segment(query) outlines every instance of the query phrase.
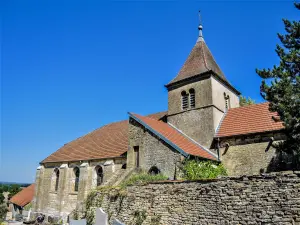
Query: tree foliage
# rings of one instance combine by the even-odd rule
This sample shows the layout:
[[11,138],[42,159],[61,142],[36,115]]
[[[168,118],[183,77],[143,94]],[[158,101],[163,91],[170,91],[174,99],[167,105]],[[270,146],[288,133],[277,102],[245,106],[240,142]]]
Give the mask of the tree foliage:
[[[282,152],[293,155],[293,160],[292,165],[299,168],[300,164],[300,75],[300,21],[290,21],[286,19],[283,19],[285,27],[286,34],[277,34],[281,42],[281,45],[277,44],[276,48],[276,52],[280,59],[279,65],[275,65],[272,69],[261,69],[263,70],[256,69],[257,74],[263,79],[260,91],[263,98],[270,102],[270,111],[277,112],[279,115],[285,126],[286,140],[277,145],[277,148]],[[297,9],[300,10],[300,3],[294,3]]]
[[0,223],[2,223],[4,221],[6,213],[8,212],[7,207],[4,205],[0,205]]
[[255,100],[254,100],[249,97],[248,98],[244,96],[241,95],[239,98],[240,105],[241,107],[249,105],[255,104]]
[[8,184],[0,184],[0,204],[3,203],[4,198],[3,193],[5,192],[9,192],[9,193],[8,197],[10,198],[22,190],[20,185],[16,184],[6,185]]
[[22,190],[20,186],[21,185],[16,184],[12,184],[12,186],[11,184],[8,191],[9,193],[9,198],[10,198]]
[[4,197],[3,193],[0,192],[0,205],[4,203],[4,201],[5,197]]

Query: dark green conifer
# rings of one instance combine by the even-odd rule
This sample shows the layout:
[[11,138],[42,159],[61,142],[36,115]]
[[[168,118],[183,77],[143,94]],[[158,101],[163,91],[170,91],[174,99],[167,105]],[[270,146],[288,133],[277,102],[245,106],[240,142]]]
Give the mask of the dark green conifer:
[[[300,168],[300,21],[290,21],[286,19],[283,19],[285,27],[286,34],[278,34],[281,44],[276,46],[276,52],[280,59],[280,64],[276,66],[276,65],[271,69],[261,69],[263,70],[256,69],[257,74],[263,79],[260,91],[263,98],[270,102],[270,111],[278,112],[280,118],[284,123],[285,128],[286,140],[277,145],[278,150],[291,154],[293,157],[292,163],[294,167]],[[298,11],[300,9],[300,3],[294,3]],[[300,16],[300,11],[299,12],[299,18]]]

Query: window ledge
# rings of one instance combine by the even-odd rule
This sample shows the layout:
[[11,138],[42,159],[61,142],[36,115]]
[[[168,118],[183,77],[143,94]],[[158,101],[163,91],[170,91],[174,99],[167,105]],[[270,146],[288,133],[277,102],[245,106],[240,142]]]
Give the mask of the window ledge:
[[78,192],[76,192],[72,191],[74,192],[69,192],[69,195],[78,195]]
[[58,194],[58,191],[51,191],[48,193],[54,194]]

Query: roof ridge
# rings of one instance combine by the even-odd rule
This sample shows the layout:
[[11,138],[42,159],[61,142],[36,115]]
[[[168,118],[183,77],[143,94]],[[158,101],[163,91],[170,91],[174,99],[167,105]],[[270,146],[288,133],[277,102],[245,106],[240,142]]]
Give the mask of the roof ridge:
[[208,66],[206,61],[206,57],[204,51],[203,50],[205,42],[201,42],[203,41],[200,42],[202,46],[201,50],[203,58],[204,63],[204,67],[205,66],[207,70],[211,70]]
[[[126,119],[124,120],[116,121],[105,124],[100,127],[97,128],[79,137],[75,138],[75,139],[68,142],[63,145],[64,146],[59,147],[59,149],[70,143],[74,141],[79,140],[85,137],[89,137],[89,135],[98,130],[108,126],[111,125],[118,123],[124,122],[129,120]],[[161,113],[168,112],[166,111],[161,111],[163,112],[152,113],[148,115],[147,116],[147,117],[150,116]]]
[[123,122],[128,121],[126,120],[120,120],[122,121],[117,121],[106,124],[87,133],[79,137],[74,139],[74,140],[68,142],[61,147],[59,148],[65,147],[63,146],[67,145],[72,142],[83,138],[86,137],[87,137],[94,132],[110,125]]
[[[75,161],[80,158],[80,160],[85,160],[90,159],[107,157],[111,158],[113,154],[118,158],[117,153],[123,154],[128,148],[127,142],[128,128],[128,119],[116,121],[104,124],[97,128],[92,130],[91,131],[71,140],[55,149],[55,151],[51,154],[46,157],[39,163],[55,162],[66,161],[70,161],[70,159],[65,160],[70,157]],[[155,113],[149,114],[154,120],[158,120],[167,114],[167,110]],[[108,149],[108,148],[104,150],[103,146],[108,146],[116,147],[113,149]],[[75,157],[74,152],[78,153],[79,155]],[[71,153],[71,155],[67,155]]]
[[277,112],[270,111],[268,107],[270,102],[263,102],[258,104],[254,104],[243,107],[232,108],[228,110],[226,114],[220,123],[219,127],[214,136],[214,138],[235,136],[246,135],[257,133],[260,133],[272,131],[279,131],[284,129],[284,125],[282,121],[278,122],[272,119]]
[[189,54],[185,61],[184,62],[181,66],[178,72],[174,78],[169,82],[169,84],[173,82],[175,79],[176,81],[177,76],[179,75],[182,68],[188,60],[193,51],[193,50],[197,44],[199,42],[195,42],[197,43],[193,46],[192,50],[190,50]]
[[269,104],[269,102],[267,101],[265,102],[258,103],[242,106],[237,107],[233,108],[231,108],[227,111],[232,110],[230,111],[240,109],[242,108],[246,108],[255,107],[255,106]]
[[215,59],[207,45],[206,42],[202,41],[197,41],[195,45],[193,47],[188,56],[175,77],[166,85],[165,86],[167,87],[177,82],[185,80],[190,78],[194,76],[198,76],[204,74],[208,72],[212,72],[218,75],[220,79],[229,84],[230,85],[221,69]]
[[[156,135],[166,143],[168,144],[180,153],[186,157],[192,155],[212,160],[218,160],[218,157],[209,150],[192,139],[169,124],[158,120],[153,120],[152,118],[132,113],[128,113],[130,117],[143,126],[152,133]],[[183,145],[178,142],[179,139],[186,143]],[[171,138],[175,136],[173,135],[177,136],[177,139]],[[155,123],[151,122],[154,121]]]

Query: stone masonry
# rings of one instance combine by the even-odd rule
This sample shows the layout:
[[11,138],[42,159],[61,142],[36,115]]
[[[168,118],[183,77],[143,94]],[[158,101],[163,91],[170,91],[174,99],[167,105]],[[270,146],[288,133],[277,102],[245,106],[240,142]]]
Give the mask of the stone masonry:
[[173,149],[153,134],[134,121],[135,120],[130,119],[129,124],[129,149],[127,155],[127,168],[133,168],[134,164],[135,158],[133,150],[134,146],[139,146],[140,152],[139,159],[140,157],[140,167],[143,171],[148,172],[153,166],[159,169],[161,173],[167,176],[171,179],[174,179],[175,169],[179,162],[181,162],[182,157],[181,157],[180,153]]
[[[49,221],[56,222],[62,218],[65,222],[69,214],[78,206],[82,205],[88,194],[92,189],[96,188],[96,176],[95,168],[98,166],[102,166],[104,172],[103,183],[102,185],[110,185],[120,178],[125,170],[120,168],[126,163],[126,159],[120,158],[121,159],[107,160],[97,160],[86,162],[53,163],[48,163],[38,168],[36,176],[36,190],[33,208],[34,208],[33,213],[44,213]],[[80,169],[79,186],[78,192],[74,190],[75,183],[74,174],[74,168],[77,167]],[[53,179],[54,171],[55,169],[59,169],[60,175],[59,174],[58,191],[54,187],[55,179]]]
[[253,176],[231,177],[210,180],[190,181],[173,181],[159,182],[141,186],[132,186],[127,188],[127,194],[123,196],[101,195],[101,192],[97,193],[88,209],[90,214],[97,207],[102,207],[109,216],[111,222],[115,218],[116,218],[128,225],[137,223],[137,218],[143,225],[154,224],[165,224],[163,225],[185,224],[280,224],[278,225],[300,224],[300,172],[286,171],[288,172],[266,174]]
[[[232,176],[247,175],[251,175],[274,171],[274,164],[277,160],[277,156],[276,149],[271,145],[278,141],[285,139],[284,135],[279,132],[270,132],[262,134],[246,135],[236,137],[224,138],[220,140],[220,157],[221,161],[227,169],[228,175]],[[275,142],[270,142],[271,139]]]
[[[219,82],[212,77],[211,77],[200,80],[197,80],[187,84],[174,88],[169,88],[168,93],[168,122],[170,123],[201,144],[208,148],[210,147],[213,138],[218,125],[225,111],[226,111],[225,106],[224,93],[230,97],[230,107],[232,108],[239,107],[239,98],[235,93]],[[195,108],[190,108],[183,110],[181,107],[181,92],[184,91],[189,92],[190,88],[195,90]]]

